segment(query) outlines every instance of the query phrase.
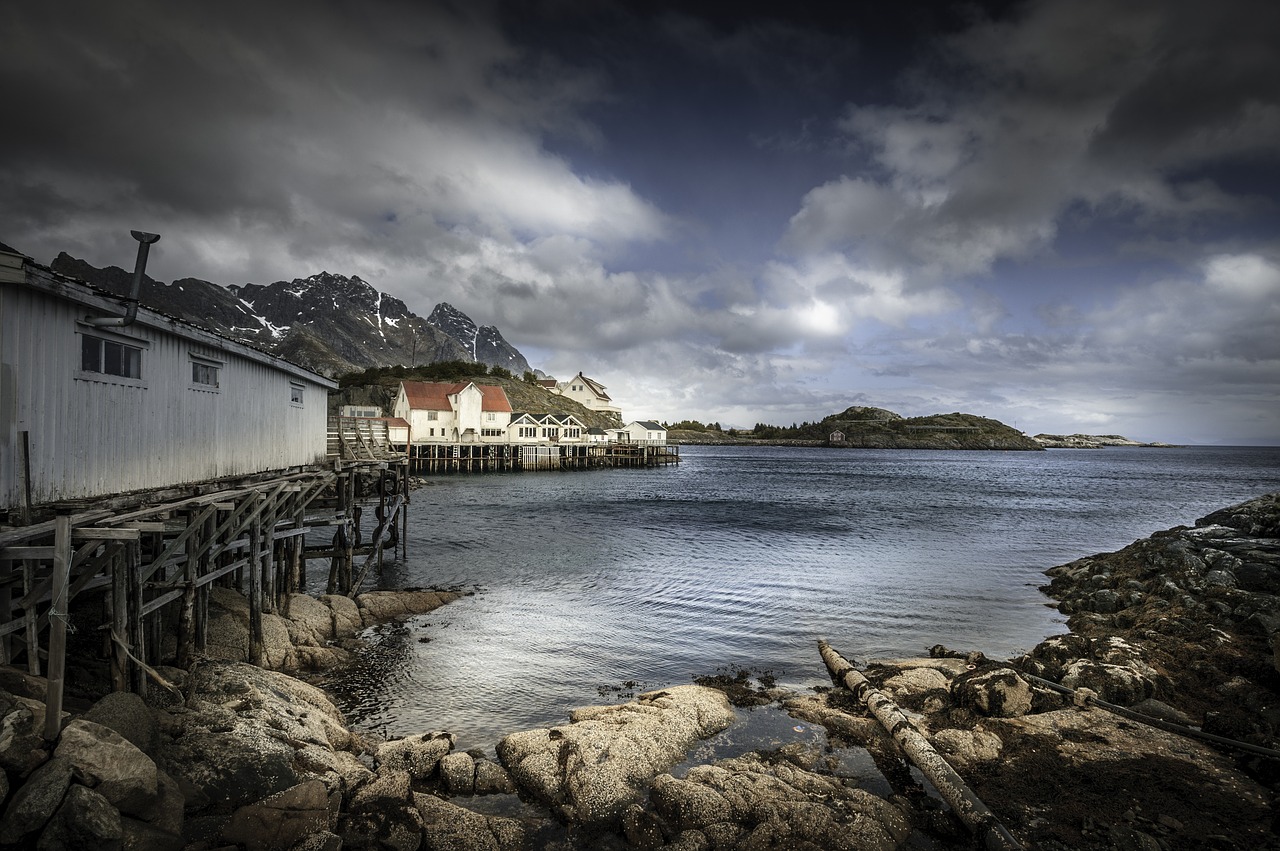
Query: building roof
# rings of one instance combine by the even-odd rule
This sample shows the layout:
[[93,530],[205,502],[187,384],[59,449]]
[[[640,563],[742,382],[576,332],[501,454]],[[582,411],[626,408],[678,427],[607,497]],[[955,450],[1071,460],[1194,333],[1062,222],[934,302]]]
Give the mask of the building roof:
[[605,391],[605,387],[599,383],[585,376],[583,373],[579,372],[577,377],[581,379],[592,392],[599,398],[604,401],[612,401]]
[[434,382],[404,381],[402,385],[410,408],[416,410],[452,411],[453,408],[447,397],[460,392],[473,383],[482,393],[482,411],[512,413],[512,408],[504,390],[500,386],[475,384],[474,382],[456,382],[452,383]]
[[662,431],[667,430],[660,423],[652,421],[633,421],[632,425],[639,425],[647,430]]
[[545,388],[552,389],[557,388],[558,382],[553,378],[549,379],[541,379],[537,380],[537,384]]

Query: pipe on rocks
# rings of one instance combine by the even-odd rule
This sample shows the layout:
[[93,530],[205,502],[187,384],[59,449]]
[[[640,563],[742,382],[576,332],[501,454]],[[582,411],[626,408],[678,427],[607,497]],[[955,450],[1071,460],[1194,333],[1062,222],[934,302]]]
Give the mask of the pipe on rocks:
[[971,833],[981,839],[988,851],[1012,851],[1023,848],[1007,829],[924,737],[916,730],[902,710],[890,699],[872,686],[870,682],[826,642],[819,639],[819,651],[832,679],[848,688],[858,700],[865,704],[877,720],[902,748],[911,761],[935,787],[943,799]]

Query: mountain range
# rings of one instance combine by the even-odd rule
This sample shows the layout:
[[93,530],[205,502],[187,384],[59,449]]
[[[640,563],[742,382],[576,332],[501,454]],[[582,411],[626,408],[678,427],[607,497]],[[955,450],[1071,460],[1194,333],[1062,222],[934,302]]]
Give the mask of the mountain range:
[[[190,277],[164,284],[144,275],[138,301],[149,308],[236,339],[328,376],[383,366],[418,365],[455,360],[503,367],[518,377],[531,368],[525,357],[493,326],[481,326],[448,303],[440,302],[426,320],[410,311],[402,300],[381,292],[359,277],[325,272],[266,285],[252,284],[224,286]],[[106,291],[127,297],[132,284],[132,272],[113,266],[98,268],[62,252],[50,266],[56,272],[81,280]]]

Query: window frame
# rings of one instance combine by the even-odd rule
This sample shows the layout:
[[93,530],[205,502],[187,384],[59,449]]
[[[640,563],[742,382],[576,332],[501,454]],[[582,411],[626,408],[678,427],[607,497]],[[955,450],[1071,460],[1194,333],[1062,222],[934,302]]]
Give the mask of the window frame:
[[299,408],[305,407],[305,395],[306,385],[302,382],[290,380],[290,402],[291,406]]
[[[225,367],[225,361],[220,360],[193,352],[189,352],[189,362],[191,366],[191,372],[189,386],[193,391],[211,393],[221,392],[222,386],[221,382],[222,372]],[[212,371],[213,383],[200,381],[196,375],[201,369]]]
[[[76,334],[79,338],[77,346],[79,350],[74,377],[81,380],[135,387],[146,387],[145,375],[144,354],[150,349],[151,343],[147,340],[102,329],[87,323],[77,323]],[[137,375],[131,375],[120,372],[105,372],[108,357],[107,345],[119,348],[122,364],[126,352],[132,352]],[[97,341],[96,369],[85,369],[86,349],[90,340]]]

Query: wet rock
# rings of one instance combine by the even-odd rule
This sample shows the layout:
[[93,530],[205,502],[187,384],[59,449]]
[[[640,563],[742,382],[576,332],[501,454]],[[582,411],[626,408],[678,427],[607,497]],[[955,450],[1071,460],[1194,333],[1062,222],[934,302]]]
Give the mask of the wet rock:
[[1013,668],[999,667],[976,671],[961,676],[952,681],[952,693],[960,705],[972,708],[984,715],[998,717],[1013,717],[1027,713],[1032,707],[1032,692],[1029,684]]
[[471,795],[475,793],[475,762],[471,756],[464,752],[447,754],[439,760],[439,771],[445,789],[452,795]]
[[414,803],[421,818],[424,846],[429,849],[466,849],[470,851],[518,851],[525,847],[526,829],[520,821],[508,818],[481,815],[431,795],[414,794]]
[[941,689],[947,689],[949,685],[948,677],[940,671],[932,668],[912,668],[901,672],[885,680],[881,688],[888,694],[896,699],[912,696],[922,695],[932,690]]
[[356,601],[364,625],[368,626],[390,620],[432,611],[460,597],[458,592],[426,590],[404,590],[402,591],[373,591],[358,595]]
[[352,637],[362,630],[364,626],[359,609],[354,601],[343,595],[324,595],[317,599],[331,611],[332,623],[332,633],[334,637],[339,639]]
[[77,777],[91,786],[124,814],[147,817],[151,808],[160,798],[158,771],[153,760],[113,729],[82,719],[78,719],[68,724],[61,734],[54,756],[70,762]]
[[642,694],[631,704],[580,709],[572,715],[572,724],[511,734],[498,743],[498,756],[517,786],[571,822],[598,827],[617,826],[628,803],[635,799],[656,775],[684,759],[693,743],[726,728],[734,717],[732,708],[722,691],[693,685]]
[[306,594],[294,594],[289,597],[288,618],[288,628],[295,645],[323,646],[326,642],[335,638],[333,609],[320,600]]
[[93,849],[97,851],[116,851],[122,847],[123,831],[120,813],[107,799],[97,792],[79,784],[71,784],[63,802],[41,835],[36,847],[38,851],[53,851],[57,849]]
[[413,780],[420,781],[429,778],[436,770],[441,759],[452,750],[455,740],[454,735],[443,731],[436,731],[390,741],[379,745],[376,750],[376,759],[380,768],[405,771]]
[[515,786],[506,770],[499,764],[487,759],[475,759],[475,795],[503,794],[515,793]]
[[938,731],[935,735],[932,742],[936,750],[943,755],[950,764],[959,771],[980,763],[993,761],[999,758],[1003,744],[999,737],[992,733],[979,728],[966,730],[962,729],[949,728]]
[[1153,696],[1155,692],[1155,685],[1148,679],[1128,666],[1085,660],[1080,660],[1067,667],[1060,681],[1062,685],[1072,689],[1087,688],[1097,693],[1102,700],[1124,706],[1130,706]]
[[21,786],[16,789],[4,809],[0,824],[0,845],[17,845],[29,840],[48,823],[62,803],[71,784],[73,773],[72,763],[64,758],[55,757],[36,769]]
[[328,793],[322,782],[314,780],[302,783],[252,804],[241,807],[234,813],[221,834],[225,841],[241,845],[248,851],[270,851],[274,849],[290,848],[306,836],[327,830],[329,826]]

